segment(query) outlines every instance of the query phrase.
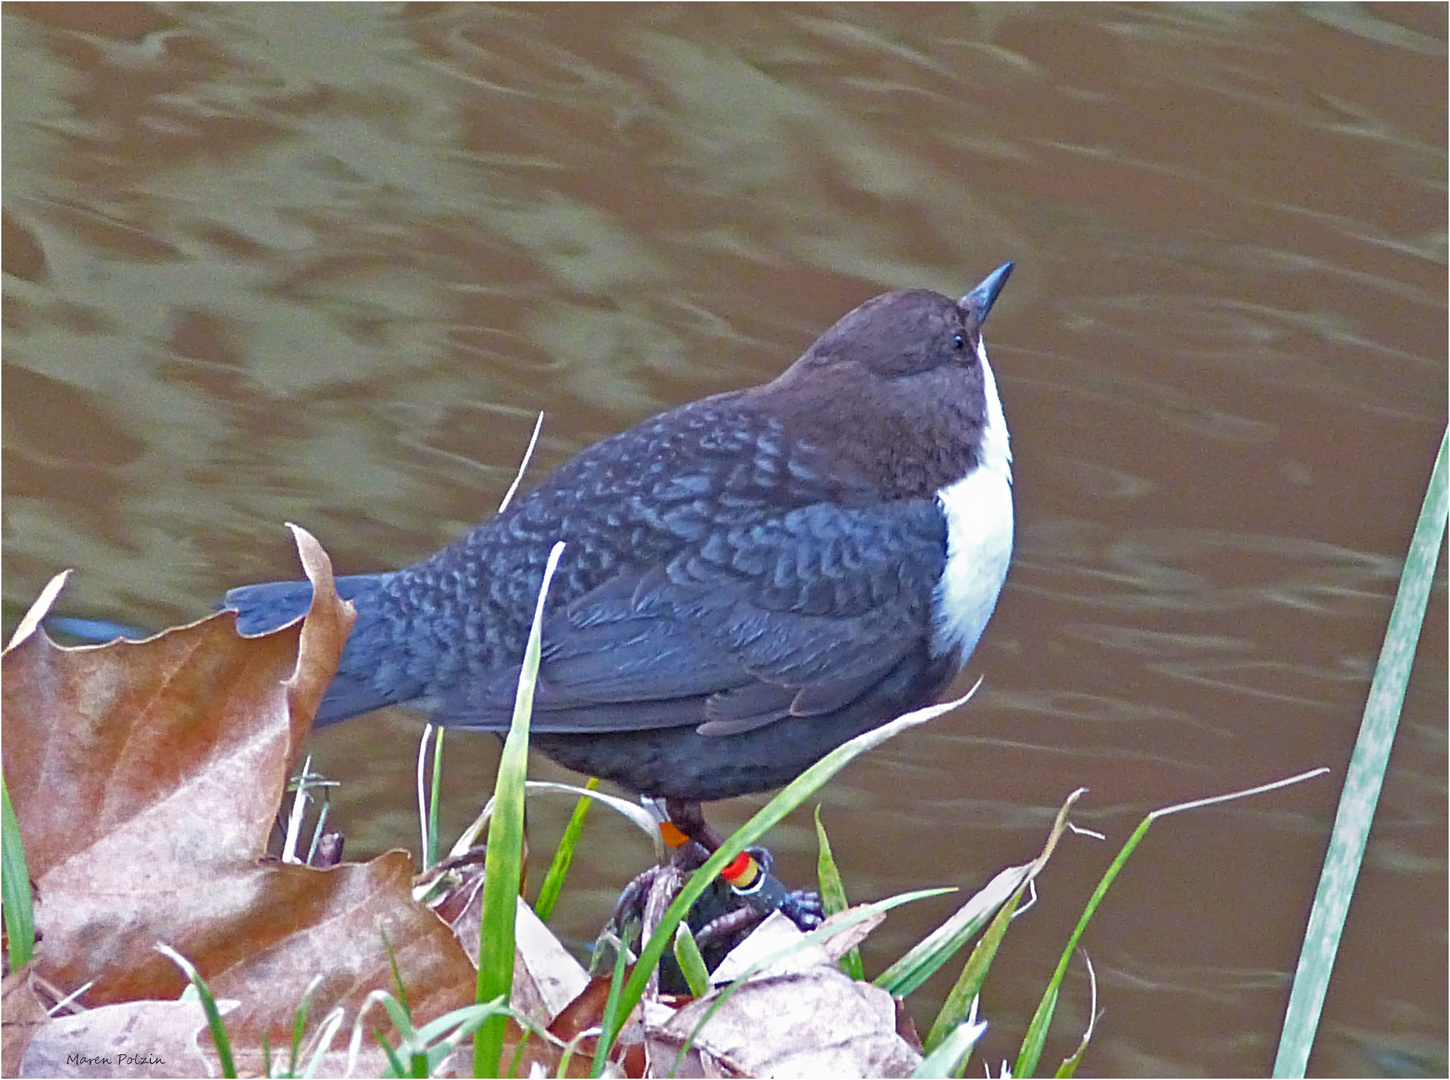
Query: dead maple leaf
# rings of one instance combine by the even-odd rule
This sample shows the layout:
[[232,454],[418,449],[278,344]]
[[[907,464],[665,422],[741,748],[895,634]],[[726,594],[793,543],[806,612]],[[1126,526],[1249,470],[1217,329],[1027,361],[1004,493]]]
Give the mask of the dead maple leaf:
[[391,947],[417,1024],[472,1001],[476,973],[446,924],[410,898],[411,860],[403,851],[323,870],[262,860],[290,769],[336,666],[354,617],[351,605],[337,598],[327,555],[309,534],[294,527],[303,564],[315,591],[306,619],[268,634],[242,638],[229,611],[144,641],[64,649],[34,627],[45,612],[29,615],[3,659],[4,768],[36,890],[37,973],[67,992],[91,982],[80,1001],[87,1006],[177,997],[187,980],[154,946],[164,942],[191,959],[218,997],[240,1002],[225,1022],[235,1042],[256,1046],[265,1031],[275,1047],[287,1044],[296,1007],[313,976],[322,976],[310,1008],[314,1019],[340,1004],[353,1016],[371,989],[393,989]]

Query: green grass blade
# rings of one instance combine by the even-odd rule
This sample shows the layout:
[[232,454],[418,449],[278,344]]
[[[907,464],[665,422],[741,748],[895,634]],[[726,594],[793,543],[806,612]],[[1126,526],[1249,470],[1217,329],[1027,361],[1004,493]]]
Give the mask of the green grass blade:
[[32,892],[26,859],[15,812],[2,776],[0,776],[0,801],[4,801],[0,813],[0,894],[3,898],[4,923],[8,946],[9,970],[13,972],[29,962],[34,952],[35,936]]
[[945,922],[877,977],[874,984],[898,997],[904,996],[917,988],[958,952],[1019,889],[1022,884],[1037,875],[1047,863],[1066,829],[1070,811],[1087,789],[1078,789],[1068,796],[1058,813],[1041,852],[1031,863],[1001,871]]
[[442,746],[445,729],[440,725],[435,732],[432,758],[431,779],[426,822],[426,840],[424,862],[425,870],[435,865],[438,859],[438,833],[439,809],[441,798]]
[[507,1004],[499,999],[490,1002],[459,1007],[425,1024],[415,1030],[411,1028],[411,1019],[407,1017],[409,1028],[404,1034],[420,1047],[426,1048],[431,1047],[446,1039],[456,1039],[460,1032],[466,1035],[474,1030],[489,1016],[498,1013],[511,1014]]
[[436,849],[430,836],[430,807],[425,788],[429,743],[435,727],[430,723],[425,725],[419,740],[416,767],[416,795],[420,833],[419,866],[419,873],[427,871],[431,865]]
[[[524,822],[524,799],[530,714],[541,654],[541,629],[548,588],[564,547],[562,541],[552,548],[543,576],[520,676],[512,722],[499,763],[494,799],[496,805],[488,828],[476,1002],[480,1004],[498,998],[510,1001],[515,955],[515,921],[521,880]],[[506,1016],[496,1013],[482,1024],[474,1040],[474,1076],[498,1076],[506,1028]]]
[[229,1078],[238,1077],[228,1036],[213,994],[192,963],[175,950],[158,942],[156,949],[181,968],[198,995],[214,1042],[223,1076]]
[[[849,904],[842,879],[820,816],[820,807],[816,806],[814,817],[818,843],[818,882],[824,914],[829,917],[848,908]],[[864,967],[859,948],[854,947],[841,956],[839,965],[853,980],[864,981]]]
[[289,1076],[300,1076],[308,1080],[317,1076],[337,1034],[341,1030],[345,1017],[345,1011],[340,1007],[334,1007],[324,1017],[310,1041],[311,1055],[301,1073],[290,1071]]
[[[614,966],[601,1020],[602,1032],[612,1031],[617,1032],[622,1025],[620,1005],[626,983],[625,974],[628,951],[625,941],[619,940],[617,947]],[[601,1077],[613,1042],[606,1044],[602,1037],[598,1040],[591,1070],[591,1077]],[[632,1005],[623,1012],[626,1017],[632,1009]]]
[[378,993],[378,999],[383,1005],[400,1037],[396,1053],[380,1032],[374,1029],[374,1038],[388,1050],[389,1061],[395,1064],[397,1074],[401,1076],[417,1075],[417,1049],[418,1038],[407,1003],[384,991]]
[[1026,879],[1014,891],[1006,903],[1002,905],[972,952],[961,974],[941,1007],[923,1044],[925,1050],[930,1053],[968,1018],[972,1011],[992,961],[996,954],[1027,885]]
[[407,993],[406,987],[401,977],[401,972],[393,949],[385,933],[381,933],[381,938],[390,967],[390,973],[393,981],[398,1007],[403,1017],[409,1018],[411,1007]]
[[384,1001],[402,1037],[397,1051],[400,1061],[406,1059],[411,1076],[434,1076],[444,1061],[464,1040],[472,1036],[489,1017],[496,1014],[511,1016],[524,1028],[524,1040],[520,1041],[511,1070],[516,1070],[524,1043],[533,1027],[527,1019],[514,1015],[501,998],[490,1002],[460,1007],[433,1020],[414,1030],[406,1012],[400,1012]]
[[410,1075],[405,1064],[393,1047],[388,1043],[381,1032],[374,1030],[373,1037],[388,1059],[389,1067],[385,1074],[386,1077],[399,1078],[407,1077]]
[[[534,908],[541,921],[547,922],[560,893],[593,800],[582,795],[578,800],[547,873]],[[590,777],[586,785],[587,790],[594,791],[599,787],[599,779]]]
[[954,956],[993,916],[1027,878],[1032,863],[1003,870],[977,893],[969,899],[950,917],[876,978],[874,984],[895,996],[903,997],[913,992]]
[[1295,975],[1273,1071],[1275,1078],[1304,1076],[1391,750],[1422,625],[1450,506],[1447,494],[1447,432],[1440,447],[1407,556],[1379,660],[1374,673],[1356,745],[1351,758]]
[[[982,938],[978,942],[933,1023],[924,1044],[928,1054],[962,1024],[974,1021],[979,993],[1023,894],[1049,861],[1067,827],[1071,811],[1086,789],[1080,788],[1071,793],[1060,808],[1042,850],[1032,863],[1002,871],[950,920],[908,954],[921,953],[924,959],[939,954],[929,967],[932,972],[953,955],[975,931],[972,927],[996,910]],[[901,973],[901,981],[919,985],[918,972],[909,968]],[[964,1057],[958,1068],[958,1076],[965,1063]]]
[[693,996],[697,998],[705,996],[710,990],[710,978],[709,971],[687,922],[682,922],[677,926],[674,947],[674,954]]
[[1092,1039],[1098,1014],[1096,976],[1090,960],[1084,953],[1084,961],[1088,971],[1091,993],[1088,1024],[1081,1037],[1078,1047],[1072,1055],[1063,1060],[1055,1074],[1056,1080],[1069,1080],[1076,1075]]
[[[297,1076],[299,1059],[306,1031],[306,1024],[313,994],[322,983],[322,975],[315,975],[304,990],[294,1015],[294,1023],[290,1044],[286,1076]],[[271,1075],[269,1066],[267,1075]]]
[[1147,833],[1152,823],[1159,818],[1184,811],[1238,799],[1273,790],[1321,775],[1329,770],[1322,768],[1242,791],[1192,801],[1155,810],[1148,814],[1137,827],[1100,880],[1061,955],[1059,962],[1030,1023],[1011,1075],[1022,1077],[1033,1075],[1039,1062],[1066,969],[1085,929],[1112,883],[1129,857]]
[[938,1046],[927,1054],[912,1074],[912,1078],[947,1078],[960,1075],[960,1069],[987,1028],[985,1020],[959,1023]]
[[1121,869],[1146,834],[1154,819],[1150,813],[1137,827],[1102,877],[1089,900],[1062,953],[1058,964],[1029,1025],[1013,1069],[1013,1076],[1024,1077],[1034,1075],[1040,1059],[1065,972],[1085,928]]
[[675,929],[693,904],[725,866],[742,850],[759,839],[793,810],[808,799],[833,775],[856,757],[901,732],[935,718],[961,705],[975,692],[975,686],[962,698],[914,711],[848,741],[825,756],[780,792],[725,841],[719,849],[694,873],[665,913],[658,927],[644,947],[622,995],[621,1007],[615,1016],[606,1016],[599,1040],[595,1069],[602,1069],[604,1060],[619,1033],[619,1026],[642,997],[649,975],[673,940]]

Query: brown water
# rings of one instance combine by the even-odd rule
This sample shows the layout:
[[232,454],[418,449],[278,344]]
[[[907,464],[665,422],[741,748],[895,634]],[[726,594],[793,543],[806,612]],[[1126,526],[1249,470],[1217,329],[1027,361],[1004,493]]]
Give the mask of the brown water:
[[[1307,908],[1403,555],[1446,416],[1446,9],[1443,5],[846,7],[4,6],[4,592],[9,620],[57,568],[78,566],[65,608],[155,626],[196,618],[230,585],[296,573],[284,519],[309,526],[345,572],[395,567],[435,549],[497,505],[539,408],[549,413],[535,472],[667,405],[772,377],[838,315],[876,291],[921,285],[959,294],[1006,258],[1019,263],[988,335],[1015,448],[1019,548],[996,616],[968,671],[986,679],[976,702],[847,770],[823,795],[823,813],[855,898],[945,883],[971,886],[1032,854],[1064,795],[1088,785],[1080,819],[1110,839],[1070,838],[1042,879],[1039,905],[1015,925],[983,1002],[989,1057],[1010,1056],[1070,926],[1111,855],[1148,808],[1330,765],[1333,778],[1160,822],[1120,879],[1085,938],[1105,1010],[1085,1070],[1094,1074],[1256,1074],[1269,1068]],[[1446,1074],[1446,590],[1443,564],[1313,1066],[1319,1074]],[[354,857],[413,840],[413,720],[383,715],[331,729],[315,741],[325,770],[345,782],[339,811]],[[582,938],[649,849],[623,825],[599,813],[560,919]],[[491,776],[491,741],[463,736],[451,742],[448,820],[464,822]],[[867,954],[876,970],[953,908],[944,898],[893,915]],[[1069,1052],[1088,1010],[1082,963],[1072,968],[1047,1061]],[[771,837],[787,878],[808,879],[815,843],[805,813]],[[545,845],[568,806],[540,800],[532,818]],[[914,1006],[920,1021],[948,984],[937,981]],[[721,822],[743,819],[750,801],[714,810]]]

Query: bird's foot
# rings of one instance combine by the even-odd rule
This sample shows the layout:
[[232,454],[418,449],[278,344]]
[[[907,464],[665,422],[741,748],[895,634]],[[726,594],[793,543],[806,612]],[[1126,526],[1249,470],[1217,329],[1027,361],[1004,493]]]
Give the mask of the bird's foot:
[[[753,880],[744,888],[722,876],[713,880],[692,906],[686,920],[707,967],[711,971],[773,911],[778,909],[805,933],[817,927],[823,919],[819,894],[802,890],[788,891],[769,870],[774,860],[767,849],[752,846],[742,856],[754,870]],[[622,946],[637,954],[693,870],[702,865],[708,856],[702,845],[688,844],[672,849],[670,863],[646,869],[627,885],[616,904],[614,913],[596,945],[592,971],[601,974],[612,968],[616,948]],[[660,988],[669,993],[687,993],[685,981],[672,954],[667,952],[660,963]]]
[[820,893],[808,890],[793,890],[787,894],[779,909],[781,913],[791,920],[801,931],[807,933],[819,927],[825,919]]
[[[805,933],[819,926],[824,917],[821,900],[817,893],[803,890],[789,890],[772,874],[773,856],[765,847],[753,846],[746,849],[721,872],[721,876],[744,903],[765,916],[778,909]],[[722,841],[721,835],[704,820],[702,806],[697,802],[668,798],[664,802],[661,832],[676,864],[692,870],[703,862],[703,856],[718,849]]]
[[[742,851],[742,859],[738,859],[722,872],[722,877],[728,881],[738,897],[764,917],[778,910],[804,932],[809,932],[820,925],[824,917],[821,899],[818,893],[806,890],[787,890],[783,883],[772,873],[773,857],[766,847],[754,846]],[[742,860],[748,860],[741,870]]]

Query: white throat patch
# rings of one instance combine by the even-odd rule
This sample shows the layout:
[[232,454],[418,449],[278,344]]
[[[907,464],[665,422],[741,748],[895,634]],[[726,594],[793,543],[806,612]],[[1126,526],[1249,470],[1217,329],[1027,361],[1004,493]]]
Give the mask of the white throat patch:
[[947,520],[947,564],[935,596],[932,650],[938,656],[957,646],[961,649],[960,662],[964,665],[979,640],[994,609],[1010,561],[1013,539],[1013,513],[1011,489],[1011,452],[1008,432],[996,385],[984,344],[978,339],[977,352],[982,370],[987,417],[977,465],[968,475],[939,490],[936,497]]
[[1010,485],[1012,455],[1007,427],[997,388],[994,373],[988,359],[984,341],[979,336],[976,350],[982,368],[987,416],[987,424],[983,434],[980,460],[982,467],[1001,473]]

